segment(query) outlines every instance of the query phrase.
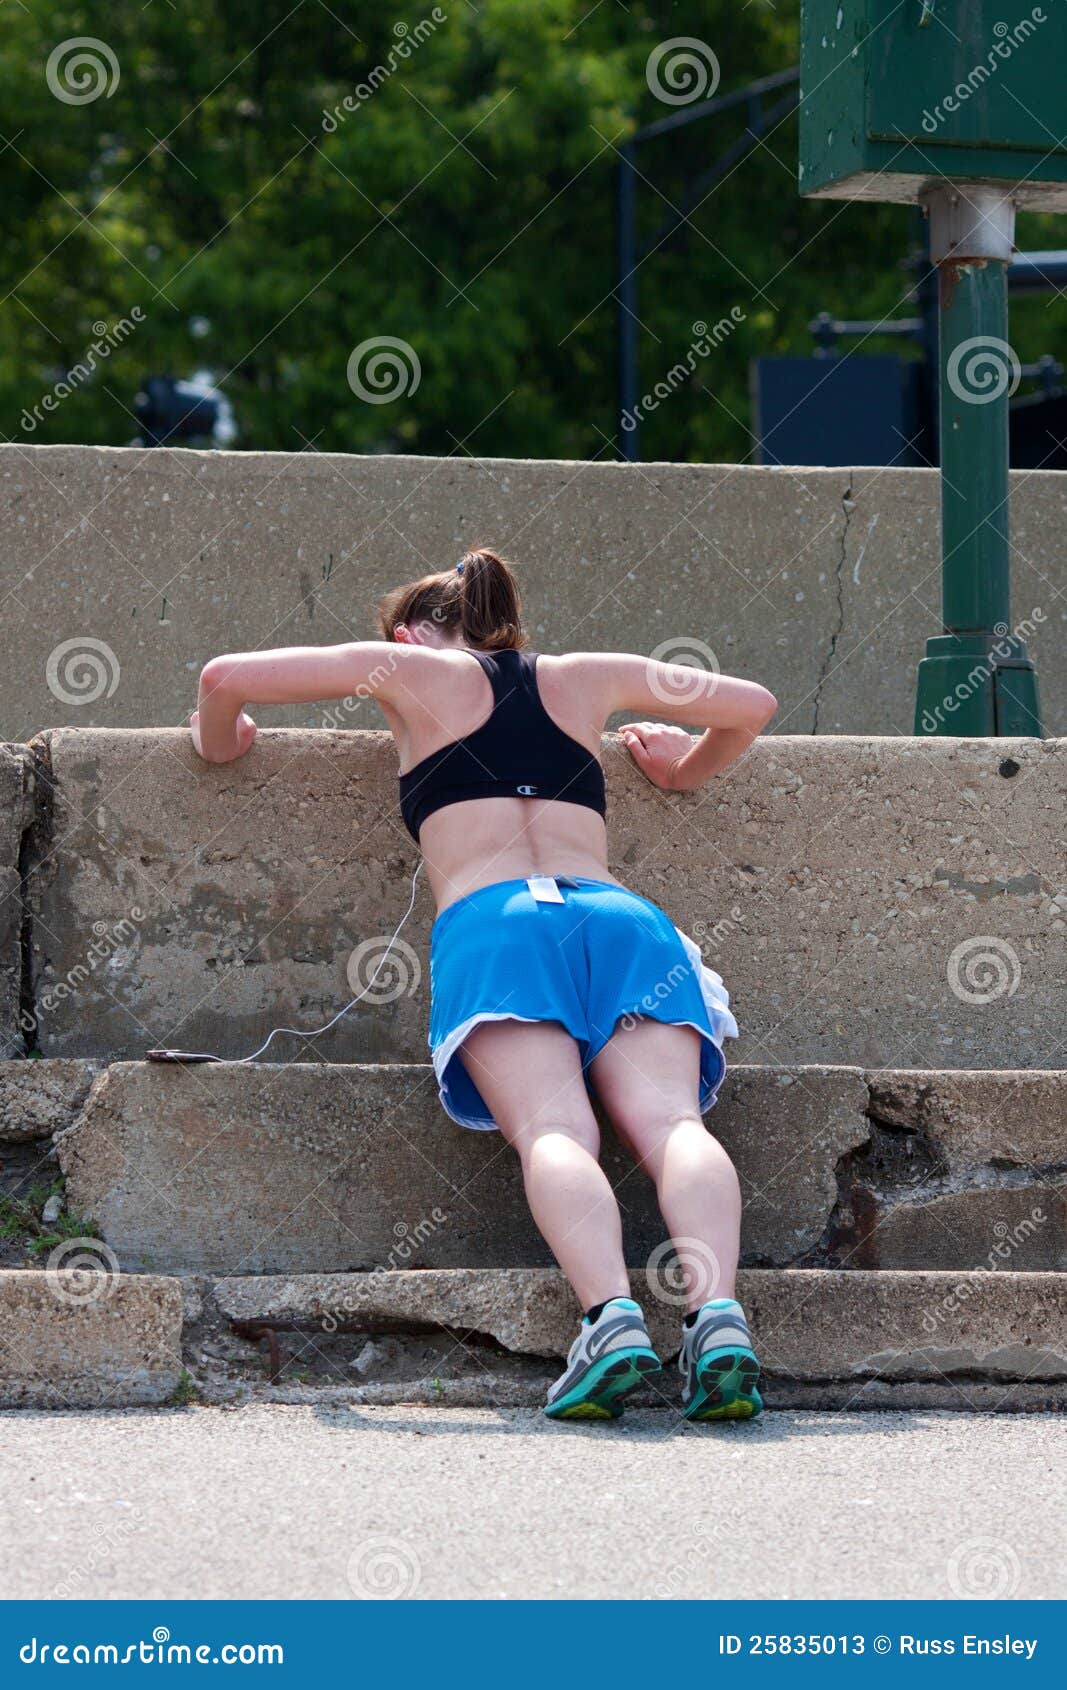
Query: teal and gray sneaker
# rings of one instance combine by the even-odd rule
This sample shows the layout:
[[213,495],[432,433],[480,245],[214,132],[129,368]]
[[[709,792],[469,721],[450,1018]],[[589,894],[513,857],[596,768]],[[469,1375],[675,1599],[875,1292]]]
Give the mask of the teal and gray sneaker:
[[730,1298],[704,1303],[692,1325],[683,1325],[683,1342],[679,1362],[683,1387],[683,1415],[690,1420],[727,1420],[752,1418],[761,1412],[763,1404],[758,1388],[760,1368],[752,1348],[750,1332],[740,1305]]
[[639,1303],[627,1297],[617,1297],[600,1306],[593,1321],[586,1316],[569,1353],[565,1373],[550,1387],[544,1413],[551,1418],[616,1419],[623,1413],[623,1398],[662,1367],[652,1347]]

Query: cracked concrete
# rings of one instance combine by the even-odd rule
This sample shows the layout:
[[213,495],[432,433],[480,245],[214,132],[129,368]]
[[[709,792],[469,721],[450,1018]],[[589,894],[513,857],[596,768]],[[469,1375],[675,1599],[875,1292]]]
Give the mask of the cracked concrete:
[[[820,668],[814,694],[813,707],[812,733],[816,735],[819,731],[819,713],[824,687],[833,669],[839,639],[845,624],[844,583],[844,573],[848,552],[848,539],[850,523],[855,504],[852,498],[853,471],[849,476],[847,485],[841,497],[843,520],[839,553],[835,574],[836,617],[831,627],[827,652]],[[859,561],[857,563],[854,579],[858,580]]]
[[[372,634],[372,606],[386,589],[451,561],[475,538],[490,539],[519,562],[533,641],[547,651],[571,646],[595,607],[597,641],[606,649],[647,652],[660,641],[686,636],[709,642],[724,669],[767,683],[782,703],[774,733],[804,731],[839,605],[825,587],[837,568],[843,470],[726,465],[581,463],[317,454],[219,453],[0,444],[0,515],[20,543],[0,552],[0,589],[6,593],[7,655],[0,681],[0,733],[14,741],[73,720],[44,679],[56,627],[83,629],[110,642],[123,679],[112,695],[79,705],[78,722],[113,728],[181,722],[190,711],[198,668],[226,642],[232,650],[259,644],[266,626],[279,643],[334,639],[341,623],[358,638]],[[886,734],[911,732],[916,665],[928,635],[939,633],[939,479],[934,469],[854,468],[836,666],[821,688],[820,730]],[[1030,648],[1038,663],[1048,732],[1067,733],[1067,651],[1062,547],[1067,491],[1058,472],[1026,471],[1012,474],[1013,596],[1021,615],[1043,611]],[[166,615],[126,558],[152,557],[168,587]],[[322,707],[264,711],[264,726],[322,725]],[[371,705],[332,720],[353,728],[378,725]],[[10,592],[47,556],[29,594]],[[93,525],[71,525],[70,509],[95,510]]]
[[23,1051],[25,1044],[20,1022],[22,1009],[24,973],[23,937],[25,902],[23,895],[25,838],[35,812],[34,773],[32,758],[24,746],[0,744],[0,1060]]
[[[883,1400],[887,1385],[896,1402],[958,1407],[998,1401],[1003,1408],[1067,1403],[1067,1277],[1050,1273],[977,1274],[966,1277],[934,1272],[840,1272],[817,1270],[742,1270],[738,1287],[766,1373],[769,1400],[777,1406],[802,1402],[812,1387],[827,1401],[827,1386],[838,1386],[838,1400],[869,1407]],[[216,1279],[196,1288],[228,1321],[254,1321],[295,1332],[291,1342],[299,1349],[301,1331],[320,1345],[339,1318],[366,1332],[410,1331],[413,1321],[448,1331],[459,1348],[471,1344],[468,1372],[479,1374],[483,1339],[493,1339],[512,1355],[559,1359],[566,1355],[580,1310],[558,1270],[459,1271]],[[644,1274],[633,1273],[630,1287],[645,1309],[653,1344],[664,1361],[673,1358],[679,1347],[679,1310],[651,1292]],[[660,1382],[661,1395],[672,1402],[677,1383],[668,1376]],[[497,1400],[507,1400],[508,1385],[501,1376]]]
[[[612,870],[702,943],[706,959],[727,979],[743,1034],[736,1056],[764,1062],[946,1067],[1046,1066],[1058,1042],[1067,965],[1062,817],[1067,799],[1067,742],[843,739],[802,735],[760,740],[718,788],[698,794],[663,794],[642,779],[613,735],[603,742],[612,806]],[[137,1057],[155,1043],[241,1056],[256,1048],[274,1025],[321,1026],[351,994],[346,967],[360,943],[390,935],[407,909],[415,853],[397,815],[393,751],[384,734],[266,731],[240,768],[204,768],[179,730],[105,733],[60,730],[42,739],[54,771],[54,852],[42,852],[28,877],[28,960],[40,1049],[49,1056]],[[423,888],[403,940],[412,948],[395,998],[385,1005],[361,1005],[309,1052],[331,1061],[421,1060],[425,1054],[430,893]],[[998,1005],[975,988],[966,971],[984,938],[1008,963],[1010,997]]]
[[[528,1216],[516,1158],[502,1154],[498,1140],[460,1132],[441,1114],[430,1069],[419,1066],[268,1065],[182,1069],[118,1063],[98,1077],[79,1115],[55,1141],[71,1207],[97,1225],[125,1268],[183,1273],[372,1270],[386,1267],[537,1266],[550,1259]],[[743,1261],[755,1265],[1047,1270],[1067,1265],[1067,1182],[1063,1162],[1067,1073],[862,1075],[858,1070],[741,1068],[731,1070],[710,1125],[738,1166],[744,1202]],[[603,1163],[622,1206],[629,1261],[647,1261],[664,1237],[652,1193],[606,1130]],[[1017,1139],[1013,1108],[1026,1117],[1026,1141]]]
[[[405,1264],[432,1267],[543,1265],[552,1260],[529,1215],[518,1164],[496,1137],[462,1132],[443,1116],[428,1066],[268,1065],[177,1068],[118,1063],[99,1078],[78,1121],[56,1141],[71,1206],[98,1226],[125,1269],[188,1273],[368,1270]],[[856,1070],[794,1071],[737,1068],[729,1076],[712,1124],[736,1160],[746,1200],[744,1251],[752,1262],[790,1263],[816,1247],[836,1196],[835,1167],[843,1151],[864,1138],[866,1089]],[[645,1261],[665,1236],[651,1187],[608,1136],[602,1160],[623,1207],[630,1260]]]

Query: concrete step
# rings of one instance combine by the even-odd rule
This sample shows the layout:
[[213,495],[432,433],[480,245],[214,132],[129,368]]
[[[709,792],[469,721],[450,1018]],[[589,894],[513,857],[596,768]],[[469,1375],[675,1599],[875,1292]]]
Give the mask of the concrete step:
[[[169,1067],[119,1063],[100,1073],[79,1107],[80,1064],[62,1064],[69,1124],[55,1142],[70,1212],[97,1226],[125,1270],[177,1273],[297,1273],[375,1269],[545,1266],[551,1260],[528,1215],[517,1161],[496,1136],[464,1132],[442,1115],[429,1066],[315,1064]],[[710,1123],[737,1163],[745,1202],[744,1260],[754,1266],[837,1265],[862,1268],[1057,1269],[1067,1267],[1067,1172],[1064,1167],[1067,1073],[885,1071],[800,1066],[784,1069],[740,1065],[730,1070]],[[649,1183],[615,1147],[609,1132],[603,1161],[624,1211],[629,1260],[637,1266],[663,1250],[664,1230]],[[47,1063],[9,1064],[8,1074],[49,1095]]]
[[[778,737],[763,740],[715,786],[697,794],[664,794],[644,780],[614,737],[604,742],[612,821],[612,870],[627,884],[662,905],[727,981],[742,1030],[738,1058],[765,1063],[845,1063],[894,1068],[1041,1068],[1063,1066],[1062,1000],[1067,980],[1067,921],[1062,820],[1067,800],[1067,742]],[[32,828],[9,827],[7,874],[17,836],[26,894],[25,920],[7,935],[7,959],[40,1049],[46,1056],[136,1057],[154,1043],[244,1055],[276,1025],[320,1026],[367,982],[408,903],[416,855],[397,814],[395,751],[385,734],[268,730],[241,763],[209,768],[196,758],[183,731],[55,731],[34,744],[38,762]],[[401,946],[366,1002],[309,1051],[290,1040],[278,1054],[343,1061],[423,1061],[427,1050],[429,890],[424,884]],[[8,1053],[26,1048],[8,996]],[[25,801],[15,756],[8,797],[22,817]]]
[[[94,1267],[58,1266],[44,1271],[22,1270],[0,1271],[0,1408],[109,1408],[162,1403],[172,1398],[181,1378],[182,1301],[180,1284],[174,1279],[120,1275],[104,1251],[96,1257]],[[61,1259],[72,1263],[88,1257],[65,1251]]]
[[[658,643],[714,650],[722,667],[766,682],[781,700],[779,732],[911,733],[916,663],[932,625],[940,563],[939,474],[933,469],[567,462],[327,453],[215,453],[26,444],[0,444],[0,523],[12,542],[0,550],[0,587],[7,638],[0,682],[0,736],[13,738],[68,721],[116,728],[182,720],[198,667],[224,640],[229,649],[335,640],[343,629],[371,637],[374,605],[386,590],[431,568],[448,568],[477,533],[515,551],[530,625],[546,651],[594,638],[603,649],[645,651]],[[1067,643],[1063,639],[1063,475],[1029,468],[1011,475],[1013,603],[1039,668],[1047,727],[1061,734],[1067,722]],[[315,726],[325,712],[315,706],[268,712],[269,722]],[[56,641],[87,632],[83,670]],[[343,715],[361,725],[369,711],[350,705]]]
[[[538,1403],[567,1352],[580,1317],[572,1293],[557,1270],[459,1270],[187,1280],[186,1356],[198,1390],[210,1399],[239,1395],[253,1382],[276,1395],[338,1393],[355,1402]],[[998,1410],[1067,1407],[1067,1276],[1043,1273],[844,1272],[827,1270],[747,1270],[738,1283],[764,1367],[769,1407],[918,1407]],[[653,1341],[665,1363],[678,1354],[681,1308],[660,1283],[634,1273],[631,1288],[645,1308]],[[642,1400],[675,1409],[679,1395],[677,1373],[669,1367]]]
[[[559,1271],[535,1269],[404,1270],[358,1274],[166,1278],[117,1273],[103,1251],[103,1267],[0,1271],[0,1408],[99,1408],[270,1395],[289,1401],[335,1396],[366,1403],[536,1404],[569,1347],[580,1311]],[[921,1407],[987,1410],[1067,1408],[1067,1276],[1047,1273],[790,1270],[742,1270],[738,1284],[765,1368],[769,1407]],[[677,1290],[655,1272],[632,1274],[632,1292],[643,1302],[658,1352],[669,1363],[678,1349],[681,1305]],[[646,1395],[658,1407],[677,1408],[677,1376],[669,1369]]]

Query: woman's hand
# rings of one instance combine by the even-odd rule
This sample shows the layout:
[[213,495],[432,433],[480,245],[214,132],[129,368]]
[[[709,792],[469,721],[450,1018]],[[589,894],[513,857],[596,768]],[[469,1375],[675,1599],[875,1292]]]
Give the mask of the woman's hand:
[[618,732],[635,763],[652,783],[666,790],[688,790],[688,783],[679,777],[676,767],[694,748],[694,739],[683,727],[650,722],[626,723]]
[[246,753],[254,742],[258,731],[256,723],[246,712],[241,711],[235,722],[231,748],[214,746],[210,755],[205,752],[202,742],[200,723],[200,711],[195,711],[190,718],[190,728],[193,745],[198,755],[206,761],[214,763],[223,763],[235,760]]

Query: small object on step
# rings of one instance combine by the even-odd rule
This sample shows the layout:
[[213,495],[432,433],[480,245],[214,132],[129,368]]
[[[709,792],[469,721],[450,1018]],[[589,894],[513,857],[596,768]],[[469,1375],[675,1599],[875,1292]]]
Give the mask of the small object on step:
[[368,1340],[350,1365],[362,1375],[367,1375],[371,1368],[384,1359],[384,1355],[382,1351],[372,1340]]
[[170,1048],[154,1048],[146,1051],[146,1060],[150,1062],[163,1063],[188,1064],[220,1061],[221,1059],[213,1055],[201,1053],[192,1053]]

